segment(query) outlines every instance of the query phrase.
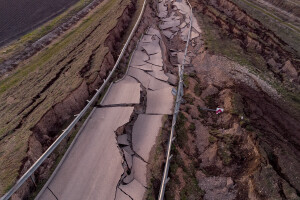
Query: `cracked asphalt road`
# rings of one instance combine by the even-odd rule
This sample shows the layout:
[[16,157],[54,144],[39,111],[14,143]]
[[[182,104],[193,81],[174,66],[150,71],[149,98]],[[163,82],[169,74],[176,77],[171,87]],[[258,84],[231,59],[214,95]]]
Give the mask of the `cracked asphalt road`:
[[[168,11],[167,4],[173,4],[168,0],[163,0],[158,3],[159,11],[158,15],[161,19],[160,24],[152,25],[143,36],[133,54],[129,69],[122,80],[112,84],[101,104],[95,109],[66,158],[50,180],[47,188],[41,191],[37,199],[51,199],[56,198],[60,200],[69,199],[113,199],[117,200],[126,199],[133,199],[138,200],[143,199],[147,185],[146,175],[150,152],[163,125],[162,122],[164,115],[172,115],[174,103],[172,92],[175,76],[166,71],[166,62],[163,57],[162,46],[164,44],[161,33],[157,27],[161,28],[165,37],[169,39],[179,34],[183,41],[187,36],[186,28],[189,22],[186,11],[185,3],[173,2],[176,10]],[[178,51],[173,53],[179,60],[182,52]],[[196,25],[193,31],[199,36]]]

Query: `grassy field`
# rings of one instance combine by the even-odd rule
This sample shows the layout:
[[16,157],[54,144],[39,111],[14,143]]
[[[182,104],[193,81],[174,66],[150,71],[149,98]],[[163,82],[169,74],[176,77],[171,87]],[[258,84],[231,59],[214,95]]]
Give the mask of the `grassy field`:
[[30,42],[34,42],[48,33],[53,30],[62,23],[69,19],[75,14],[86,6],[91,2],[94,0],[80,0],[64,12],[51,20],[45,23],[36,29],[32,31],[31,31],[23,36],[7,45],[4,46],[0,48],[0,63],[15,53],[24,49],[26,44]]
[[[113,29],[124,10],[131,2],[130,0],[106,0],[100,4],[92,15],[84,19],[80,25],[75,27],[66,34],[59,41],[45,49],[33,57],[10,76],[0,82],[0,115],[1,119],[0,124],[0,161],[0,195],[7,191],[14,183],[19,174],[19,170],[22,164],[22,160],[27,156],[28,144],[28,140],[32,133],[31,129],[49,109],[66,98],[69,94],[80,86],[84,82],[92,82],[99,72],[104,57],[108,52],[109,48],[105,46],[104,42],[112,29]],[[82,77],[79,72],[90,61],[91,68]],[[91,54],[93,59],[90,60]]]

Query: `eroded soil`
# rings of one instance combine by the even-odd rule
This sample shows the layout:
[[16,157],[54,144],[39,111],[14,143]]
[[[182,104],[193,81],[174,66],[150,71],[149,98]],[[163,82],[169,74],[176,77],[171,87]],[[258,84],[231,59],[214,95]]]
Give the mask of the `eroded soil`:
[[[188,59],[191,63],[185,67],[185,102],[181,108],[176,127],[176,138],[174,147],[172,151],[173,156],[170,169],[170,181],[167,185],[165,199],[300,199],[299,186],[300,174],[298,169],[300,165],[299,155],[300,133],[299,122],[300,118],[299,101],[299,68],[297,52],[288,49],[283,41],[271,31],[266,29],[262,23],[254,19],[232,2],[207,0],[208,1],[191,1],[194,8],[194,14],[202,31],[199,38],[193,39],[189,48]],[[176,37],[170,38],[166,35],[168,54],[173,67],[178,63],[174,51],[178,51],[182,45]],[[204,108],[216,109],[218,107],[224,108],[225,112],[218,115],[214,112],[208,111]],[[152,182],[152,189],[157,191],[155,178]],[[178,10],[175,6],[169,6],[170,12]],[[294,95],[290,95],[291,90]]]

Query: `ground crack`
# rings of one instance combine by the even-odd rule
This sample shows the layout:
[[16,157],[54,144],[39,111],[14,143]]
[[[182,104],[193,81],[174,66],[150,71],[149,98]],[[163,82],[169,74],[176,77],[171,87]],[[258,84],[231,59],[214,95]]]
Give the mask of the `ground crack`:
[[119,187],[117,188],[121,190],[120,191],[124,193],[126,195],[133,200],[134,200],[132,197],[120,188]]
[[53,191],[49,188],[49,186],[46,187],[49,189],[49,190],[57,200],[58,200],[57,196],[55,195]]
[[95,105],[96,108],[100,108],[115,107],[131,107],[137,104],[112,104],[110,105]]

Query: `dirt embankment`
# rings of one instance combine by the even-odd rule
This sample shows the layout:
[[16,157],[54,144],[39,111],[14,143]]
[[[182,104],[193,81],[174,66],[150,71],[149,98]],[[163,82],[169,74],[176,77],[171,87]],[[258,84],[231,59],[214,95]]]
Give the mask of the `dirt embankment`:
[[[223,68],[230,68],[234,63],[222,57],[209,55],[204,51],[205,56],[193,61],[197,68],[189,73],[188,84],[185,95],[186,104],[182,106],[182,115],[178,118],[181,125],[177,130],[177,140],[175,144],[178,150],[175,155],[179,168],[169,176],[174,179],[183,179],[182,171],[190,171],[186,166],[191,167],[201,189],[206,192],[201,198],[208,199],[299,199],[299,169],[300,165],[299,156],[299,137],[297,133],[300,131],[298,125],[300,121],[292,117],[261,89],[255,89],[244,81],[249,74],[240,70],[234,75]],[[218,115],[200,108],[212,108],[221,107],[225,109],[225,113]],[[179,189],[187,186],[183,180],[178,187],[181,196],[186,192]],[[208,61],[212,66],[207,67]]]
[[[170,172],[170,182],[166,191],[167,199],[181,199],[186,198],[197,199],[298,199],[300,195],[300,175],[299,171],[300,165],[300,141],[299,132],[300,110],[296,108],[291,115],[288,104],[269,83],[251,72],[249,66],[243,66],[220,55],[213,55],[214,53],[208,44],[206,32],[202,26],[203,38],[191,49],[192,65],[186,68],[184,104],[181,108],[176,127],[176,134],[175,147],[172,151],[174,161],[171,165]],[[263,56],[262,66],[269,66],[260,73],[273,74],[273,78],[279,80],[283,83],[292,81],[295,88],[299,88],[299,64],[293,52],[286,51],[283,42],[259,22],[254,20],[232,2],[224,0],[192,1],[197,18],[209,17],[219,30],[233,42],[239,41],[239,50],[246,52],[245,54],[239,54],[240,58],[254,50],[257,54]],[[226,110],[221,116],[201,108],[214,108],[221,107]],[[220,37],[218,42],[222,43],[224,38]],[[188,176],[198,178],[188,180]],[[203,191],[196,190],[198,185]],[[224,49],[233,47],[222,46]],[[177,48],[172,45],[169,49]],[[260,67],[253,64],[252,67]]]
[[288,82],[293,81],[299,83],[299,69],[300,63],[295,53],[286,50],[286,44],[273,33],[264,27],[262,23],[254,19],[241,9],[235,4],[229,0],[206,0],[204,1],[193,1],[193,6],[197,8],[198,11],[209,17],[226,33],[239,42],[244,51],[254,51],[263,56],[263,57],[267,64],[268,69],[267,70],[272,72],[274,76],[283,82]]
[[[113,8],[106,8],[112,11],[106,10],[104,12],[115,12],[115,10],[122,11],[117,19],[108,20],[111,24],[104,28],[102,24],[106,23],[105,18],[96,22],[99,24],[93,24],[93,28],[89,28],[83,35],[72,49],[66,47],[67,54],[61,56],[55,63],[56,67],[52,66],[54,68],[61,66],[59,70],[44,85],[39,92],[34,95],[26,106],[18,113],[22,117],[10,133],[2,135],[2,142],[9,142],[11,137],[17,138],[19,134],[14,135],[14,133],[30,127],[30,133],[28,129],[24,134],[29,133],[28,140],[23,141],[27,147],[26,153],[21,153],[22,157],[21,166],[17,169],[18,165],[13,166],[18,170],[18,177],[26,171],[49,146],[60,133],[61,129],[86,105],[86,101],[94,94],[96,89],[102,84],[108,73],[112,68],[118,55],[121,45],[122,38],[130,23],[133,15],[136,9],[136,0],[118,3],[117,1],[106,3],[110,6],[113,5]],[[66,84],[73,84],[78,85],[67,94],[61,95],[65,97],[57,102],[49,100],[48,96],[54,95],[51,88],[56,86],[58,90]],[[48,176],[56,158],[55,156],[50,156],[40,169],[35,173],[35,177],[38,181]],[[27,195],[33,185],[30,179],[15,195],[15,199],[18,196],[23,197]],[[12,162],[10,160],[3,168],[1,176],[4,184],[6,180],[10,180],[12,174],[7,174],[6,170]],[[43,114],[38,121],[36,113],[43,108],[45,103],[50,105],[48,110],[43,110]],[[62,78],[67,79],[69,74],[74,74],[76,78],[71,83],[61,82]],[[4,150],[5,153],[2,158],[3,159],[10,154],[9,150]],[[8,185],[1,185],[2,194],[4,189]],[[112,24],[117,21],[113,28],[109,29]],[[101,40],[101,33],[106,37]],[[76,70],[72,70],[75,66]],[[101,7],[99,12],[102,12]],[[109,13],[106,18],[109,17]]]

